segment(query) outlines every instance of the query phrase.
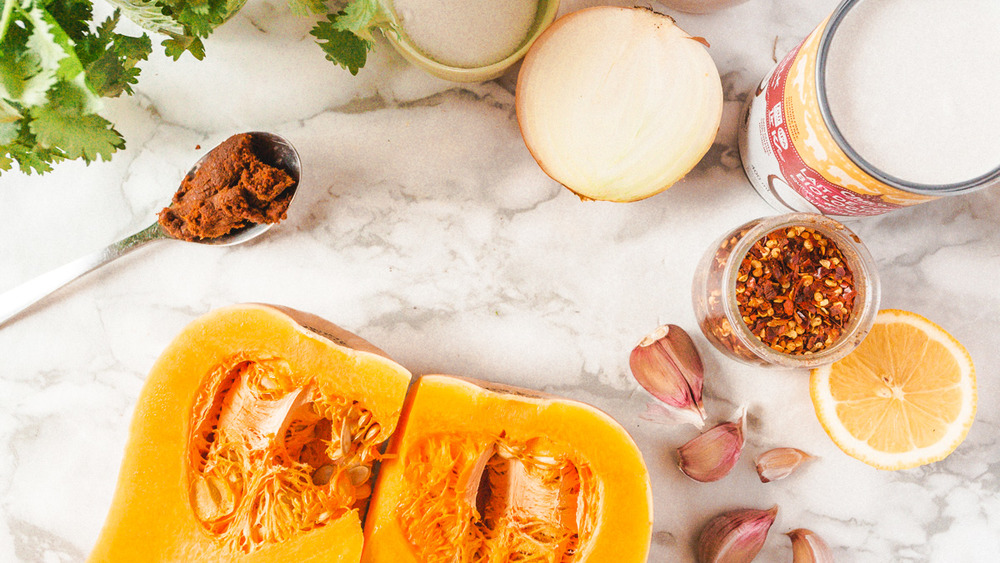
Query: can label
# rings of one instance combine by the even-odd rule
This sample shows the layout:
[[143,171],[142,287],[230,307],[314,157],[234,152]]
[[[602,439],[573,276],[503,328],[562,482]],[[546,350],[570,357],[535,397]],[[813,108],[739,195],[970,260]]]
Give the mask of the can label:
[[795,49],[790,52],[763,80],[750,100],[740,124],[740,145],[741,157],[748,176],[757,191],[774,207],[846,217],[876,215],[902,207],[932,200],[936,197],[908,192],[889,186],[865,172],[843,151],[833,137],[820,111],[816,85],[816,63],[819,44],[828,20],[820,25]]

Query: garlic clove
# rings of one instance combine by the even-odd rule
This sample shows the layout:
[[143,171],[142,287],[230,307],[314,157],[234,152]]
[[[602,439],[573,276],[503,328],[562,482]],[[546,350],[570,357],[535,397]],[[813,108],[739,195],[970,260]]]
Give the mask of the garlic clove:
[[678,413],[684,420],[688,420],[700,428],[704,425],[705,414],[702,397],[704,373],[703,363],[691,337],[681,328],[675,325],[666,324],[659,327],[640,341],[630,354],[629,363],[633,375],[639,384],[667,406],[686,413]]
[[678,465],[681,471],[690,478],[700,482],[710,482],[719,480],[730,472],[738,460],[743,449],[746,412],[745,407],[740,410],[738,419],[719,424],[696,437],[678,448]]
[[807,529],[799,528],[791,531],[785,534],[792,540],[793,563],[833,563],[834,559],[831,550],[821,537]]
[[698,538],[697,559],[699,563],[748,563],[754,559],[764,545],[768,532],[775,520],[779,507],[775,506],[768,510],[752,509],[738,509],[721,514],[712,519],[702,530]]
[[803,463],[815,457],[797,448],[782,447],[769,450],[756,457],[754,461],[761,482],[766,483],[785,478],[795,471]]

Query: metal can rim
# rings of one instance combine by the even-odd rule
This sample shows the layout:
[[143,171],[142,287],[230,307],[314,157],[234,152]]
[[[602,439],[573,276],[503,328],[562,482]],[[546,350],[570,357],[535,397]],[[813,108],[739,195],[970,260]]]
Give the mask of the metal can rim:
[[819,109],[822,117],[831,135],[841,150],[862,170],[874,178],[888,185],[901,190],[922,195],[937,196],[970,192],[987,186],[1000,179],[1000,165],[988,172],[968,180],[946,184],[928,184],[909,181],[887,173],[883,171],[860,155],[848,142],[838,127],[830,109],[827,96],[825,73],[829,49],[838,28],[849,11],[864,0],[843,0],[832,14],[820,38],[815,69],[816,74],[815,79]]

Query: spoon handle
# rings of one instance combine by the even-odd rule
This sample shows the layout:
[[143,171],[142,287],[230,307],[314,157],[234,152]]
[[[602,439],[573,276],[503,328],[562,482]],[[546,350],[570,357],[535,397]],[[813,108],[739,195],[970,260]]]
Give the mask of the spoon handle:
[[170,238],[158,223],[154,223],[145,229],[111,244],[100,250],[91,253],[25,282],[18,286],[0,294],[0,325],[51,293],[77,278],[154,240]]

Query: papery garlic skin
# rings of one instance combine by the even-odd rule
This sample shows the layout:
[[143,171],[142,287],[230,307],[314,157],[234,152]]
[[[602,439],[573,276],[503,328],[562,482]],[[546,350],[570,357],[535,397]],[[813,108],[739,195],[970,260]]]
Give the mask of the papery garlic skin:
[[696,553],[698,563],[750,563],[762,548],[768,533],[776,518],[778,507],[775,506],[768,510],[752,509],[738,509],[721,514],[712,519],[702,530],[699,536]]
[[641,386],[666,405],[679,411],[677,419],[689,422],[700,428],[704,426],[705,413],[702,396],[704,373],[703,363],[691,337],[679,326],[667,324],[659,327],[640,341],[630,354],[629,365],[634,377]]
[[678,466],[683,473],[692,479],[701,482],[711,482],[719,480],[728,474],[736,464],[743,450],[746,413],[743,407],[737,420],[722,423],[706,431],[678,448]]
[[702,415],[691,410],[685,409],[679,409],[668,406],[658,401],[654,402],[652,401],[647,403],[647,407],[646,411],[639,415],[641,419],[664,425],[671,425],[690,424],[701,430],[704,426],[704,420]]
[[784,534],[792,540],[793,563],[834,563],[832,552],[822,538],[810,530],[802,528],[798,528]]
[[802,463],[815,457],[797,448],[784,447],[782,448],[775,448],[757,456],[754,461],[759,478],[764,483],[782,479],[792,474]]

